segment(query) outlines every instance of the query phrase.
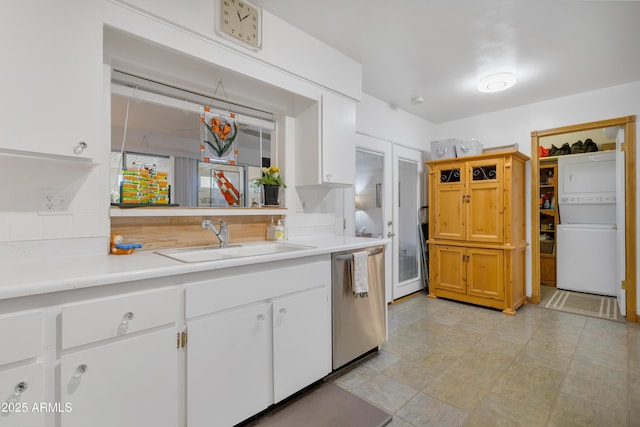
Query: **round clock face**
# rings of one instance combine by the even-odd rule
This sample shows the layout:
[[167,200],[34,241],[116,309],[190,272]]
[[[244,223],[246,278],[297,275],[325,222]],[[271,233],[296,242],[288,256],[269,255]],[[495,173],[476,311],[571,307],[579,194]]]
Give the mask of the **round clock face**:
[[260,47],[260,12],[259,8],[245,1],[239,0],[220,0],[221,12],[220,31],[225,34],[250,46],[256,48]]

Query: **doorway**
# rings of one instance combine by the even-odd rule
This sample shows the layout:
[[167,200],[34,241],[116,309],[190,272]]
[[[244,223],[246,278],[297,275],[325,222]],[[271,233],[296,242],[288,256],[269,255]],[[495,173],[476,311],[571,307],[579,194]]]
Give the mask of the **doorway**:
[[394,178],[393,185],[394,191],[393,195],[394,241],[394,264],[393,291],[393,300],[398,299],[423,289],[422,273],[420,267],[421,247],[418,230],[420,222],[421,192],[420,186],[423,169],[422,152],[401,146],[393,145],[393,174]]
[[[358,133],[356,145],[356,175],[354,193],[345,192],[345,196],[354,198],[354,234],[358,237],[390,238],[392,242],[387,246],[385,264],[391,268],[385,268],[386,301],[390,302],[424,288],[420,263],[421,250],[418,238],[418,226],[421,191],[420,179],[423,166],[422,152]],[[345,206],[349,206],[349,201],[345,200]]]
[[[636,155],[635,140],[636,116],[628,116],[620,118],[575,125],[552,129],[531,132],[531,220],[532,286],[532,303],[536,304],[540,303],[541,291],[541,245],[540,235],[543,228],[541,222],[540,191],[540,170],[541,160],[539,149],[545,139],[557,136],[571,138],[581,132],[610,129],[615,128],[622,129],[624,136],[624,141],[618,141],[612,148],[616,150],[617,157],[624,166],[624,176],[620,177],[620,185],[623,189],[624,201],[619,204],[624,210],[619,217],[624,217],[620,224],[620,243],[625,255],[620,260],[619,276],[620,286],[618,298],[624,305],[620,311],[626,311],[627,322],[637,322],[636,303],[636,198]],[[547,227],[543,227],[545,231],[549,231]]]

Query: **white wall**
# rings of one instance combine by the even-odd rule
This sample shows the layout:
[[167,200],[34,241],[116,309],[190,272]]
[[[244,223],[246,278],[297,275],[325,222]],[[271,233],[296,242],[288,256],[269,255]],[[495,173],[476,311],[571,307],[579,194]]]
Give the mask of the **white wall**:
[[435,126],[427,121],[400,109],[394,108],[387,103],[364,93],[361,100],[356,106],[356,131],[362,134],[371,136],[411,148],[423,151],[428,150],[430,140],[435,139]]
[[[174,1],[138,0],[116,1],[107,0],[104,4],[104,20],[106,25],[152,41],[180,52],[273,85],[304,95],[309,95],[309,83],[330,89],[354,99],[360,99],[362,76],[361,65],[352,59],[322,43],[264,10],[263,13],[262,50],[256,51],[244,48],[217,35],[214,30],[215,2],[211,0],[187,0],[178,4]],[[162,67],[166,70],[175,69],[175,64],[167,63]]]
[[523,153],[530,154],[531,131],[540,130],[637,114],[640,110],[640,81],[633,83],[559,98],[459,120],[449,122],[438,125],[434,128],[434,139],[455,138],[466,140],[473,137],[482,142],[485,147],[499,146],[518,143]]
[[[533,104],[445,123],[435,127],[434,139],[455,138],[466,140],[474,137],[483,143],[485,147],[499,146],[518,143],[521,152],[531,155],[531,132],[571,125],[640,114],[640,81],[632,83],[550,100]],[[527,170],[527,212],[530,212],[530,171]],[[531,295],[531,275],[527,273],[527,295]],[[531,236],[531,220],[527,217],[527,236]],[[529,250],[527,271],[531,272],[531,254]],[[640,150],[636,150],[636,163],[639,164]],[[637,299],[640,307],[640,292]],[[640,239],[635,243],[640,247]],[[636,263],[640,262],[640,252]],[[640,193],[635,194],[637,201]],[[636,170],[640,173],[640,168]]]

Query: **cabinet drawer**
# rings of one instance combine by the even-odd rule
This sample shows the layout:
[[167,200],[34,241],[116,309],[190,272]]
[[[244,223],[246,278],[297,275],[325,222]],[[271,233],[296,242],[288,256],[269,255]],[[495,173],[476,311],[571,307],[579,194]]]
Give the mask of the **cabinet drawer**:
[[64,306],[62,310],[62,348],[64,349],[101,340],[120,336],[164,325],[174,324],[177,320],[179,304],[179,289],[165,289],[99,299]]
[[13,314],[0,317],[0,337],[2,337],[2,344],[0,354],[0,365],[27,359],[38,356],[42,347],[42,317],[40,312],[30,312],[28,313]]
[[185,293],[186,303],[186,318],[192,318],[256,302],[268,300],[275,297],[321,286],[331,286],[330,255],[321,260],[305,262],[296,260],[297,265],[289,264],[281,268],[263,269],[259,271],[242,268],[235,269],[226,277],[193,284],[188,286]]

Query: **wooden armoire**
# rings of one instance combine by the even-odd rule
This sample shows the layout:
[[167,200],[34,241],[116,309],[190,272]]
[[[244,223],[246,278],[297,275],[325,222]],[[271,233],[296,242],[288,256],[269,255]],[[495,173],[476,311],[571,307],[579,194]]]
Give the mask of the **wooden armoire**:
[[429,245],[430,297],[441,297],[500,309],[506,314],[515,314],[517,308],[525,303],[526,237],[525,170],[529,157],[517,151],[508,151],[481,155],[426,162],[429,168]]

